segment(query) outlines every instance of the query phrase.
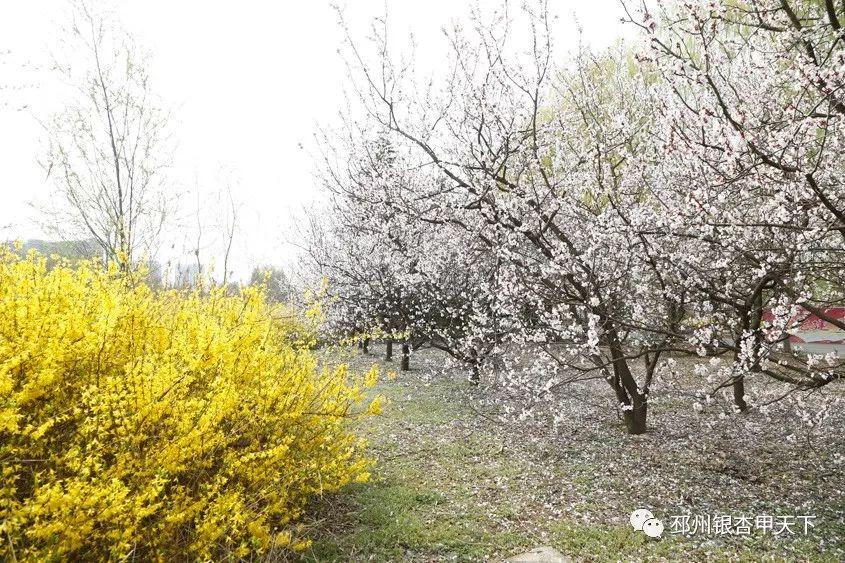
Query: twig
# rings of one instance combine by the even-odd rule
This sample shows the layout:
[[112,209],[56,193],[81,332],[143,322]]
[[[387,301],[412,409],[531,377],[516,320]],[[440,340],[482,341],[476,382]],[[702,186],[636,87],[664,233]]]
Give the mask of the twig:
[[9,548],[12,556],[12,560],[16,563],[17,563],[17,560],[16,555],[14,549],[13,543],[8,527],[5,528],[5,529],[9,543]]

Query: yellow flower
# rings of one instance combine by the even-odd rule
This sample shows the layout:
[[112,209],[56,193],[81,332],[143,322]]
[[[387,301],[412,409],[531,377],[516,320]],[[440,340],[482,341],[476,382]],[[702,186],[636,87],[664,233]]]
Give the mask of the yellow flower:
[[366,387],[373,387],[377,383],[379,374],[379,369],[377,365],[373,365],[367,373],[366,372],[364,383]]
[[[262,291],[251,287],[234,297],[221,288],[157,292],[142,283],[138,273],[95,262],[58,263],[48,270],[46,259],[32,252],[22,259],[7,246],[0,246],[0,460],[0,501],[5,531],[12,539],[19,559],[122,559],[135,548],[156,560],[258,557],[272,547],[303,551],[310,541],[291,531],[312,495],[368,479],[372,462],[363,455],[363,443],[345,427],[345,417],[363,397],[362,385],[375,385],[377,369],[353,378],[345,366],[321,369],[309,346],[316,340],[315,314],[267,304]],[[378,396],[364,414],[381,412]]]
[[378,395],[370,403],[367,410],[367,414],[376,415],[381,414],[383,410],[382,404],[383,400],[382,396]]
[[298,540],[292,544],[292,549],[296,552],[300,552],[304,551],[309,548],[312,544],[312,540],[308,539],[309,540]]

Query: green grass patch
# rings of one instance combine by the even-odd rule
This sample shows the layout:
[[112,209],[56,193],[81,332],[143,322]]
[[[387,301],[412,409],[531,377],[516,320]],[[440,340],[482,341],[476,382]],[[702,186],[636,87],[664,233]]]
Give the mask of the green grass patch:
[[[608,438],[606,433],[583,430],[579,442],[530,440],[523,435],[515,437],[493,423],[479,418],[463,398],[466,384],[454,377],[424,379],[423,370],[398,373],[396,380],[383,379],[374,391],[389,399],[382,415],[370,418],[356,430],[369,441],[371,455],[377,459],[373,482],[351,486],[312,507],[305,531],[314,542],[303,558],[308,561],[367,561],[500,560],[545,544],[576,560],[597,561],[837,561],[830,547],[842,546],[845,533],[841,519],[820,516],[813,534],[780,539],[770,536],[734,537],[672,536],[667,521],[663,538],[652,539],[626,525],[627,516],[608,506],[622,502],[607,491],[634,494],[624,475],[616,475],[592,455],[595,445]],[[795,508],[770,506],[765,501],[753,508],[783,514],[795,513]],[[565,511],[562,517],[552,516],[544,503],[554,499]],[[366,369],[378,358],[359,356],[352,361],[358,369]],[[383,371],[398,367],[382,363]],[[589,514],[592,523],[580,518]]]

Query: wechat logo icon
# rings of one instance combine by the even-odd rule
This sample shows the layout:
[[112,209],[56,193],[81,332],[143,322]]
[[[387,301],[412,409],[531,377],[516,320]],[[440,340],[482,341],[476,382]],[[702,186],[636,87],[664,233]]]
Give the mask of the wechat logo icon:
[[633,511],[630,516],[629,520],[634,530],[641,531],[651,538],[660,538],[664,530],[664,525],[659,519],[655,518],[652,512],[646,509],[639,508]]

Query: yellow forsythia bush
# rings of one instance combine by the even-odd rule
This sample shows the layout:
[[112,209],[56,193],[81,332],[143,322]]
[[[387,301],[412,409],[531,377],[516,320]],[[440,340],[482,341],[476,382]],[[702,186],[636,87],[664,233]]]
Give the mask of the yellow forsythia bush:
[[353,481],[366,481],[370,462],[361,454],[362,442],[344,428],[349,416],[379,411],[379,400],[362,407],[365,388],[375,383],[376,372],[353,378],[344,366],[322,369],[309,349],[311,330],[288,311],[266,303],[260,290],[249,287],[233,298],[221,291],[199,292],[158,291],[96,263],[64,264],[48,269],[46,260],[33,254],[22,260],[7,247],[0,249],[0,556],[19,559],[151,559],[240,557],[277,549],[303,549],[308,542],[297,533],[295,522],[309,499]]

